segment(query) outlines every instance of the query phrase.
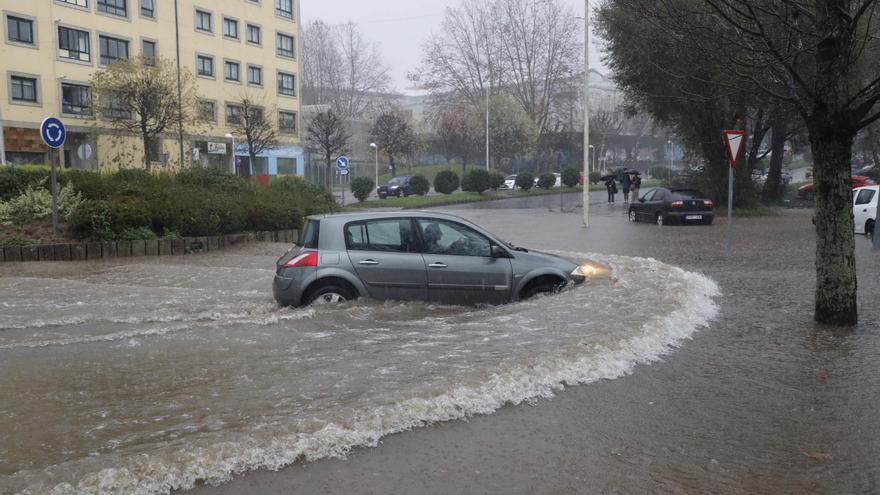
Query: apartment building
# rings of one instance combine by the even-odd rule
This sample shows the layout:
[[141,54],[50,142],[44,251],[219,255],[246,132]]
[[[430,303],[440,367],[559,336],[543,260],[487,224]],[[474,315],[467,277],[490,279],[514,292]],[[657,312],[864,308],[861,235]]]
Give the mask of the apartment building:
[[[68,141],[60,155],[61,166],[79,168],[142,167],[144,149],[138,137],[122,135],[94,120],[89,82],[94,72],[120,59],[140,54],[178,60],[182,69],[193,72],[201,100],[199,112],[204,125],[184,136],[182,157],[176,128],[169,130],[149,152],[151,161],[161,166],[249,167],[263,181],[274,175],[303,173],[303,151],[300,138],[299,69],[299,0],[0,0],[3,38],[0,49],[0,159],[8,163],[47,163],[47,149],[40,141],[38,127],[44,116],[59,116],[68,128]],[[240,117],[240,101],[246,96],[263,102],[276,121],[280,144],[250,164],[241,136],[235,136],[230,124]]]

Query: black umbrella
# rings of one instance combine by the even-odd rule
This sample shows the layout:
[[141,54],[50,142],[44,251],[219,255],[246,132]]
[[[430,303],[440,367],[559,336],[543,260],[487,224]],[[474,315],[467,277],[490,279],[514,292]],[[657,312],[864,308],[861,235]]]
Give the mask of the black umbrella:
[[611,179],[615,179],[615,181],[617,177],[614,175],[605,175],[600,178],[600,181],[607,181]]

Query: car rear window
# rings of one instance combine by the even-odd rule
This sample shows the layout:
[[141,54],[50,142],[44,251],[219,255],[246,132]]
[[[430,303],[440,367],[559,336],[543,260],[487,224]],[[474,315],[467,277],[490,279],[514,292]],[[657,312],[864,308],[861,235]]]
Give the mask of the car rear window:
[[300,236],[299,243],[303,248],[314,249],[318,249],[319,245],[320,221],[315,219],[309,219]]
[[706,196],[698,190],[682,189],[680,190],[673,190],[672,193],[679,198],[684,199],[690,199],[703,198]]

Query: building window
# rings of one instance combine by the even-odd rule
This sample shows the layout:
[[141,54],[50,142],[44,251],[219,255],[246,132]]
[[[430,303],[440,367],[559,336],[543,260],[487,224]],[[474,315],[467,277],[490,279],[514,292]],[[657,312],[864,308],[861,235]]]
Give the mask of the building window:
[[87,8],[88,8],[88,0],[55,0],[59,3],[68,4],[80,7]]
[[142,40],[142,53],[144,60],[144,64],[151,66],[155,66],[156,48],[156,42],[147,40]]
[[257,66],[249,65],[248,68],[248,81],[249,85],[262,86],[263,84],[262,68]]
[[260,45],[261,43],[261,29],[259,26],[248,24],[247,27],[247,41],[250,43]]
[[275,0],[275,7],[276,15],[289,19],[293,19],[293,0]]
[[200,101],[199,116],[202,121],[211,122],[215,122],[216,118],[215,109],[215,103],[212,101]]
[[64,27],[59,27],[59,57],[67,59],[90,62],[90,38],[88,32]]
[[37,86],[37,79],[35,78],[20,76],[11,76],[11,99],[16,102],[37,103],[38,101]]
[[101,35],[99,36],[100,54],[100,63],[103,65],[109,65],[118,60],[129,58],[129,42],[125,40],[110,37]]
[[102,115],[107,118],[131,120],[133,114],[124,101],[114,94],[101,98],[102,111]]
[[140,0],[140,12],[141,16],[152,18],[155,18],[155,9],[154,0]]
[[223,18],[223,36],[230,38],[239,39],[239,24],[237,20],[228,18]]
[[29,44],[34,45],[34,38],[33,21],[9,15],[7,18],[7,37],[8,41],[13,42]]
[[225,61],[224,66],[224,76],[227,81],[233,81],[237,82],[240,81],[240,76],[239,72],[240,66],[238,62]]
[[127,17],[127,0],[97,0],[97,11],[102,12],[121,17]]
[[88,116],[92,116],[91,103],[91,91],[88,86],[68,83],[61,83],[62,99],[62,113],[67,115]]
[[196,10],[195,18],[196,26],[197,30],[206,32],[211,33],[213,32],[212,17],[211,13],[199,10]]
[[251,107],[249,110],[249,123],[254,124],[259,123],[263,121],[263,108]]
[[276,52],[278,56],[289,58],[295,58],[295,50],[294,37],[287,35],[278,33],[276,43]]
[[279,111],[278,116],[278,125],[280,133],[296,133],[296,128],[297,114],[294,112],[289,112]]
[[226,105],[226,124],[239,124],[240,122],[241,107],[237,105]]
[[277,90],[279,95],[290,96],[296,96],[295,87],[295,75],[281,72],[279,71],[277,81]]
[[198,75],[203,76],[210,77],[214,78],[214,62],[213,58],[208,56],[198,55],[197,58],[197,71]]

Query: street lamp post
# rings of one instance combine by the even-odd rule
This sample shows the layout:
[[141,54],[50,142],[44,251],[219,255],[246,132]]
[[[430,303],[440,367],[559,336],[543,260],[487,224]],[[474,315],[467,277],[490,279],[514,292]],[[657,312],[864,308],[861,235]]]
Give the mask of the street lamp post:
[[584,117],[584,144],[583,148],[584,152],[584,169],[585,181],[583,189],[583,223],[584,227],[589,227],[589,150],[592,146],[589,143],[589,118],[590,114],[589,110],[590,106],[589,91],[589,33],[590,25],[589,21],[590,9],[590,4],[589,0],[585,0],[584,29],[584,92],[583,99]]
[[670,186],[672,183],[672,176],[674,167],[673,154],[674,146],[671,140],[666,141],[668,145],[669,161],[670,165],[669,170],[669,178]]
[[378,147],[376,143],[370,143],[370,148],[374,150],[375,156],[375,187],[377,188],[379,187],[378,182]]
[[234,137],[231,133],[227,133],[224,137],[228,139],[231,139],[232,148],[231,153],[231,172],[234,176],[235,174],[235,141]]

